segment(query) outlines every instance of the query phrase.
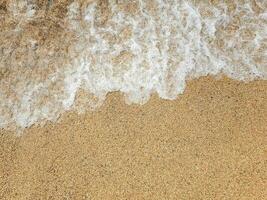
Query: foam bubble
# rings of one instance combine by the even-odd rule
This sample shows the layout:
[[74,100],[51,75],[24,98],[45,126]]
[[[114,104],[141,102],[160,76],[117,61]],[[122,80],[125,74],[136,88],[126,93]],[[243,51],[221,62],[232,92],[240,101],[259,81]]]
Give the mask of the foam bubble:
[[239,80],[267,79],[267,23],[266,19],[267,4],[260,1],[238,1],[213,3],[206,1],[169,1],[158,0],[148,1],[140,0],[125,2],[112,0],[101,3],[92,0],[85,3],[77,1],[62,7],[67,11],[63,16],[51,11],[51,19],[43,16],[44,9],[34,1],[30,4],[24,0],[17,3],[11,0],[5,12],[5,20],[2,26],[0,50],[1,54],[0,67],[0,128],[7,128],[11,126],[24,128],[43,121],[57,119],[61,113],[67,110],[74,109],[79,101],[78,94],[81,90],[93,96],[92,101],[79,105],[79,109],[88,107],[93,108],[100,105],[108,92],[119,91],[125,94],[127,103],[145,103],[152,93],[157,93],[162,99],[174,99],[183,92],[186,86],[186,80],[203,76],[223,73],[229,77]]

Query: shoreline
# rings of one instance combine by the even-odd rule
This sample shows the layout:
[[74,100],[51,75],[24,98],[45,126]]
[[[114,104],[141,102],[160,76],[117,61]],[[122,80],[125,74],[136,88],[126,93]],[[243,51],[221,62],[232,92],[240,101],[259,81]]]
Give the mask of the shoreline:
[[216,199],[225,198],[240,199],[244,198],[257,199],[263,199],[267,195],[264,189],[266,185],[266,177],[267,129],[266,125],[267,117],[267,81],[255,81],[244,83],[226,78],[217,80],[211,77],[204,77],[199,79],[188,82],[185,92],[175,100],[163,100],[154,95],[145,105],[126,105],[121,94],[117,93],[109,94],[103,105],[95,111],[79,115],[72,112],[63,114],[57,123],[48,122],[44,127],[34,126],[26,130],[19,138],[12,133],[0,130],[0,199],[33,199],[44,198],[61,199],[65,198],[76,199],[168,199]]

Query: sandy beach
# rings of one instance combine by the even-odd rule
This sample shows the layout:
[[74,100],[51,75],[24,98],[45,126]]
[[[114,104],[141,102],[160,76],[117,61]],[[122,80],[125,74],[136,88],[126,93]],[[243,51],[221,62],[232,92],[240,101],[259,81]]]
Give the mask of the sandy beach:
[[267,195],[267,125],[267,81],[255,81],[248,83],[243,83],[226,78],[218,79],[206,77],[189,82],[185,92],[174,101],[161,100],[155,95],[146,105],[126,105],[120,93],[111,93],[101,108],[94,112],[88,112],[82,116],[72,113],[64,114],[57,123],[48,123],[43,127],[35,126],[28,129],[18,138],[13,132],[0,131],[0,199],[152,199],[265,199]]
[[[151,0],[0,0],[0,200],[115,200],[119,199],[214,200],[220,199],[239,200],[264,200],[267,196],[267,48],[267,1],[215,1],[177,0],[173,1]],[[21,133],[8,131],[12,128],[25,131]],[[81,115],[76,112],[85,108],[86,112]]]

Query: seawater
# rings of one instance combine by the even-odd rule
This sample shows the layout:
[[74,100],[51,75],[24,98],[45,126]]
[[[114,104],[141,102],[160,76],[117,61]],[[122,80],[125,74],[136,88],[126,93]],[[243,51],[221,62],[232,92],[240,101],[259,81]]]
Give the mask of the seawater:
[[186,80],[208,75],[223,74],[231,78],[243,81],[248,81],[267,78],[267,1],[255,0],[212,1],[182,0],[142,0],[126,1],[114,0],[96,1],[92,0],[82,1],[77,0],[62,6],[58,12],[52,1],[42,6],[38,1],[15,1],[11,0],[5,3],[0,11],[0,34],[0,128],[25,128],[34,124],[56,119],[66,111],[75,109],[81,111],[101,106],[108,92],[119,91],[125,94],[127,103],[144,103],[148,101],[152,93],[156,93],[163,99],[175,99],[177,95],[182,94],[186,86]]

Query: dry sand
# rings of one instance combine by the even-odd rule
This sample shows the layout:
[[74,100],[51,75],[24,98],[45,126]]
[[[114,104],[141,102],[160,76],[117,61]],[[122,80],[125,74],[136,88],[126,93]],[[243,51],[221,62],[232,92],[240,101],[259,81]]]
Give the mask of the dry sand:
[[0,199],[133,199],[266,199],[267,191],[267,81],[256,81],[246,84],[224,78],[219,80],[207,77],[189,82],[186,92],[174,101],[167,101],[154,97],[146,105],[126,105],[120,94],[116,93],[110,95],[103,106],[97,112],[90,112],[79,116],[73,113],[66,113],[57,124],[50,123],[43,127],[33,127],[29,129],[20,137],[16,137],[13,133],[1,131],[0,138]]

